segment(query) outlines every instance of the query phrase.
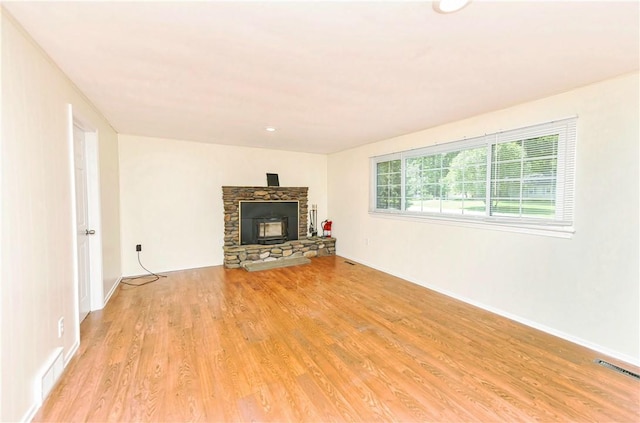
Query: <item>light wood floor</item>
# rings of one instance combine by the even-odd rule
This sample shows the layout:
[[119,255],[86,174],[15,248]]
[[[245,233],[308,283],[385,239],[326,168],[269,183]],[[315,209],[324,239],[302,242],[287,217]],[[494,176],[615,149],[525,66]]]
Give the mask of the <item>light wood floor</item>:
[[170,273],[166,279],[138,288],[122,286],[103,311],[90,314],[81,327],[82,346],[34,421],[310,421],[604,421],[640,422],[640,382],[592,363],[596,353],[366,267],[348,264],[340,257],[315,258],[310,265],[252,273],[215,267]]

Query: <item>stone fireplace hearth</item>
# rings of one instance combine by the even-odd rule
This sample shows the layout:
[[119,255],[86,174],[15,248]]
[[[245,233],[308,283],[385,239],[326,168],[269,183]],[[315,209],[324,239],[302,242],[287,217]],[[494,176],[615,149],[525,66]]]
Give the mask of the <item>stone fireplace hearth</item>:
[[[260,187],[222,186],[224,213],[224,265],[228,268],[237,268],[248,262],[263,262],[284,259],[288,257],[311,257],[335,254],[335,238],[307,237],[308,217],[308,187]],[[241,236],[241,203],[258,202],[262,203],[275,202],[298,202],[298,220],[296,236],[289,237],[290,241],[269,245],[258,244],[242,245]],[[289,233],[295,232],[296,225],[289,225]]]

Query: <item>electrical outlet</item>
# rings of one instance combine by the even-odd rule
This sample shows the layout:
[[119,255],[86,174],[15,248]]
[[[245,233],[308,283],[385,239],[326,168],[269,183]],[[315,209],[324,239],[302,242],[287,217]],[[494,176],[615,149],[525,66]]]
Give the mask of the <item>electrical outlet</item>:
[[58,338],[62,338],[62,337],[64,333],[64,317],[60,317],[60,318],[58,321]]
[[142,251],[142,247],[141,244],[137,244],[136,246],[136,250],[137,252],[141,252]]

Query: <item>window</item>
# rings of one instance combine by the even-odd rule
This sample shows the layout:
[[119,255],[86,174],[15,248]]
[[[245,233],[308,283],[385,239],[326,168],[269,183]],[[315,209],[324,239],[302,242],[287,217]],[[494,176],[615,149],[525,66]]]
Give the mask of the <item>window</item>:
[[424,148],[372,158],[372,212],[399,215],[415,216],[536,228],[551,228],[562,231],[572,231],[573,217],[573,190],[577,118],[573,118]]
[[376,187],[377,191],[376,202],[376,207],[380,209],[384,209],[401,210],[401,162],[399,159],[377,162],[376,171]]

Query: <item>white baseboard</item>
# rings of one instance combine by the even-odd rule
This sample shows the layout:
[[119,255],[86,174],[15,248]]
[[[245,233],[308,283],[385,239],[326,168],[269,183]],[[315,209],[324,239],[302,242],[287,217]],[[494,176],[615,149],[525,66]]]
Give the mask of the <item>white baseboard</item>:
[[63,356],[64,352],[62,347],[56,347],[44,361],[37,373],[33,381],[33,401],[27,412],[20,421],[23,422],[30,422],[38,411],[46,398],[53,389],[59,380],[66,366],[66,361]]
[[118,278],[115,283],[111,288],[105,297],[104,301],[103,308],[105,307],[120,284],[121,280],[122,282],[123,277],[122,276]]
[[64,368],[65,366],[65,369],[69,362],[73,357],[79,348],[80,344],[80,340],[78,338],[75,343],[72,346],[67,354],[65,355],[64,360]]
[[25,414],[19,421],[23,423],[27,423],[31,422],[39,410],[40,406],[36,403],[34,402],[30,407]]
[[348,259],[362,264],[380,271],[403,279],[455,299],[482,309],[517,322],[576,344],[613,358],[617,359],[635,366],[640,366],[640,359],[637,357],[630,356],[572,335],[541,324],[536,322],[479,302],[429,284],[406,275],[396,273],[361,259],[342,256]]
[[62,374],[65,366],[65,361],[63,355],[63,348],[58,346],[46,361],[40,372],[39,371],[40,377],[36,382],[37,399],[39,406],[49,394],[58,381]]
[[[48,358],[42,368],[43,370],[36,376],[36,380],[34,382],[35,387],[34,400],[29,408],[20,421],[26,423],[31,422],[44,402],[41,385],[41,373],[48,371],[58,354],[57,353]],[[66,368],[71,359],[74,357],[80,346],[80,341],[78,338],[63,358],[63,369]],[[105,307],[106,305],[118,287],[122,279],[120,276],[105,297],[104,303]],[[53,382],[53,387],[57,383],[62,371]]]
[[[70,361],[79,349],[80,343],[79,338],[72,346],[65,355],[62,347],[56,348],[52,354],[45,361],[37,375],[34,381],[34,401],[20,421],[26,423],[31,422],[39,410],[46,398],[56,385]],[[46,373],[50,379],[46,388],[47,392],[43,392],[43,380]],[[59,361],[63,362],[60,370],[59,365]]]

